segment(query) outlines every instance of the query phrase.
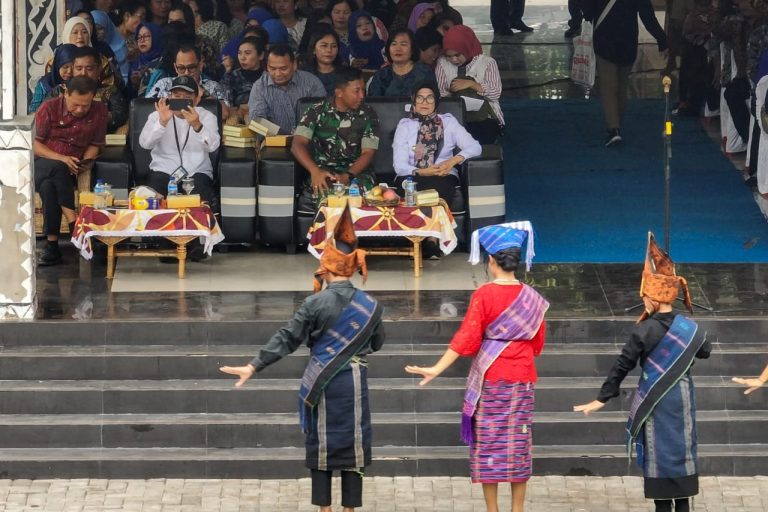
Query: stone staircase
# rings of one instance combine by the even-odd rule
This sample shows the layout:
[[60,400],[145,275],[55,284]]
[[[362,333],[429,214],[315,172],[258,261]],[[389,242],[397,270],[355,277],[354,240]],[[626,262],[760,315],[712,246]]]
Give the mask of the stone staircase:
[[[217,478],[287,478],[305,476],[302,435],[297,420],[297,390],[307,351],[302,349],[266,370],[240,389],[233,389],[234,380],[218,372],[219,365],[244,364],[278,326],[277,322],[218,322],[196,321],[162,322],[47,322],[2,324],[0,338],[0,478],[150,478],[154,477]],[[539,373],[534,424],[535,474],[588,475],[637,475],[634,463],[628,463],[622,442],[627,409],[636,374],[627,379],[624,393],[598,414],[587,417],[571,412],[572,405],[593,399],[624,340],[631,320],[589,319],[550,319],[546,349],[537,362]],[[469,360],[462,360],[424,389],[402,370],[406,364],[428,365],[437,360],[458,325],[458,321],[425,320],[388,322],[386,348],[370,357],[369,383],[374,427],[374,464],[368,473],[378,475],[467,475],[467,449],[459,440],[459,411]],[[765,363],[765,346],[753,341],[764,339],[767,322],[759,319],[700,319],[716,346],[712,357],[693,366],[697,393],[700,462],[703,475],[763,475],[768,464],[768,403],[761,393],[746,396],[729,381],[731,376],[757,374]]]

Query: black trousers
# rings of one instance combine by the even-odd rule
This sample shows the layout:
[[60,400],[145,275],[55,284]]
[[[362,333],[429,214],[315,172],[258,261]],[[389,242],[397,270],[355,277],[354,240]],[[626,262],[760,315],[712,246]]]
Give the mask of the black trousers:
[[[192,194],[200,194],[202,200],[209,204],[214,213],[220,212],[219,200],[214,187],[214,183],[212,179],[206,175],[201,173],[197,173],[192,176],[195,187]],[[151,171],[147,185],[164,196],[167,195],[167,190],[170,179],[170,175],[166,173],[158,171]],[[182,194],[181,185],[179,183],[179,193]]]
[[491,0],[490,15],[492,26],[495,31],[503,31],[521,24],[525,6],[525,0]]
[[690,509],[689,504],[689,498],[685,498],[681,499],[674,499],[674,509],[673,507],[673,500],[654,500],[656,512],[671,512],[674,510],[674,512],[689,512]]
[[730,111],[732,120],[737,131],[745,144],[749,138],[749,122],[750,116],[749,109],[746,103],[750,96],[751,89],[748,81],[744,78],[736,78],[726,85],[724,93],[724,97]]
[[[351,508],[362,507],[363,472],[349,471],[341,471],[341,506]],[[312,485],[311,496],[311,501],[313,505],[322,507],[332,505],[332,492],[331,488],[333,471],[327,471],[311,469],[311,481]]]
[[76,177],[71,174],[65,163],[45,158],[36,158],[34,164],[34,178],[36,190],[40,195],[42,200],[44,225],[43,229],[45,236],[58,236],[60,232],[62,213],[61,207],[75,210],[75,197]]
[[[455,188],[460,184],[457,177],[453,175],[441,176],[418,176],[414,177],[418,191],[431,189],[435,189],[438,193],[439,197],[445,201],[450,206],[452,199],[455,194]],[[395,183],[397,188],[400,189],[404,198],[403,183],[407,177],[397,176]]]
[[702,107],[706,98],[708,90],[712,82],[712,69],[707,60],[707,50],[702,46],[698,46],[688,43],[684,43],[681,59],[679,79],[679,98],[681,102],[686,102],[690,109],[698,113]]

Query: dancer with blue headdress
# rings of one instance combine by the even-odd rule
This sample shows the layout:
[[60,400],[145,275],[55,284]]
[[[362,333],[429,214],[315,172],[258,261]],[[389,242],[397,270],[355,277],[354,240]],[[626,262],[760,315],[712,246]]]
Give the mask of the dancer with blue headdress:
[[515,273],[523,256],[528,270],[534,255],[534,233],[530,222],[522,221],[485,227],[472,234],[470,262],[474,265],[480,261],[481,249],[488,254],[488,270],[494,281],[480,286],[473,294],[466,316],[441,359],[432,367],[405,366],[406,372],[423,376],[420,385],[424,385],[438,376],[462,356],[475,357],[468,377],[462,412],[461,438],[470,446],[470,474],[472,482],[481,484],[488,512],[498,512],[498,483],[510,483],[512,492],[512,512],[523,512],[526,487],[532,468],[532,417],[534,406],[534,388],[537,378],[534,360],[543,350],[546,326],[543,318],[550,304],[535,290],[518,279]]
[[672,310],[672,305],[682,287],[685,306],[692,312],[692,305],[686,280],[676,274],[674,264],[668,255],[657,246],[652,233],[649,233],[645,265],[642,275],[640,294],[645,308],[599,392],[596,401],[574,407],[574,412],[582,412],[586,415],[599,410],[612,398],[619,396],[621,383],[628,373],[640,362],[642,370],[640,379],[632,400],[625,433],[629,455],[634,445],[638,464],[643,471],[645,497],[654,500],[656,512],[687,512],[691,509],[689,499],[698,493],[697,435],[694,385],[690,372],[695,358],[708,358],[711,352],[711,343],[706,340],[706,333],[691,319]]

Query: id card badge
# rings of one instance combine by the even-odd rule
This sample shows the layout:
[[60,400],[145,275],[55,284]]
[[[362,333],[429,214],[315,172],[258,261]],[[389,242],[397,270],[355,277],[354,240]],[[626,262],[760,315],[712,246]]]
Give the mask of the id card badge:
[[188,172],[184,168],[183,166],[180,166],[171,174],[171,178],[177,183],[188,176]]

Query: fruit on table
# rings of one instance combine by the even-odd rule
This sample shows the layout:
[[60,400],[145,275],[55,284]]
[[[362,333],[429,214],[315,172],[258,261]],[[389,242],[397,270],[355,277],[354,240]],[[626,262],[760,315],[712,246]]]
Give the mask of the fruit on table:
[[384,200],[394,200],[398,198],[398,197],[395,191],[391,189],[386,189],[382,194]]

